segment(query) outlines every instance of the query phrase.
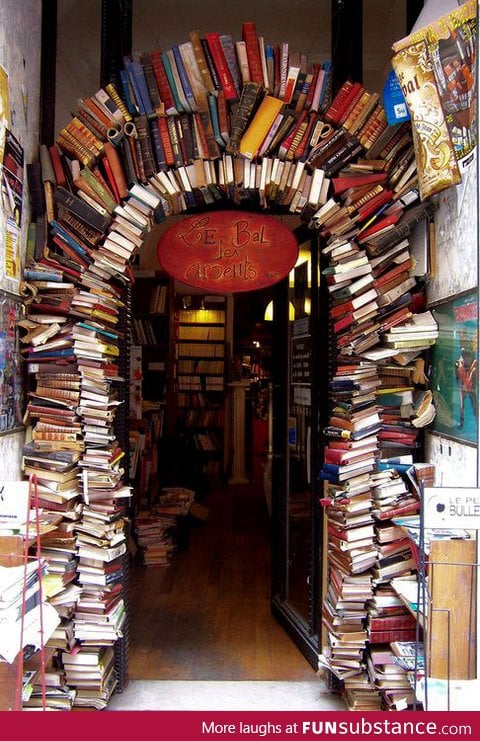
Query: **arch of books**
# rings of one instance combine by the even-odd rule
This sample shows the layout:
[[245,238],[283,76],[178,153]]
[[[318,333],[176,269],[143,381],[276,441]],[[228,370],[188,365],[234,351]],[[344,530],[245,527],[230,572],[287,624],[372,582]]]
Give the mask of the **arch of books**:
[[[331,296],[331,323],[337,344],[337,363],[330,387],[332,414],[325,432],[327,443],[323,476],[328,483],[332,514],[340,507],[349,527],[343,496],[361,495],[368,533],[361,540],[362,561],[347,560],[341,544],[332,547],[329,567],[337,573],[337,594],[329,593],[324,618],[333,637],[325,663],[346,683],[365,673],[359,648],[366,648],[365,602],[376,597],[370,570],[379,564],[373,522],[398,501],[416,511],[419,500],[403,485],[383,501],[380,484],[397,481],[397,471],[388,470],[374,486],[372,478],[382,449],[390,444],[405,453],[417,446],[418,428],[432,419],[431,395],[426,389],[420,352],[434,341],[434,326],[424,328],[425,343],[409,345],[417,278],[413,275],[408,235],[412,224],[429,214],[428,206],[419,203],[410,123],[389,127],[379,96],[348,80],[332,97],[330,63],[307,65],[304,55],[289,54],[288,44],[263,50],[252,24],[244,24],[242,43],[211,33],[203,41],[193,32],[188,41],[162,53],[155,51],[128,62],[121,74],[122,92],[109,85],[79,102],[71,121],[59,133],[54,147],[40,147],[43,181],[54,184],[49,220],[48,248],[35,265],[25,268],[25,280],[37,286],[27,325],[29,371],[37,383],[28,404],[34,439],[25,446],[26,473],[37,473],[43,507],[53,502],[66,519],[65,535],[80,561],[72,572],[71,610],[60,600],[63,632],[58,644],[66,660],[73,643],[85,641],[89,651],[103,631],[77,612],[94,591],[100,612],[111,607],[101,588],[123,581],[122,567],[115,567],[126,548],[120,504],[131,492],[124,484],[124,455],[112,430],[118,402],[113,386],[118,379],[120,284],[129,279],[131,260],[155,225],[170,216],[226,203],[295,216],[322,235],[322,251],[330,266],[324,269],[325,284]],[[347,669],[335,649],[350,648],[341,627],[341,599],[345,573],[362,583],[365,601],[358,604],[359,629]],[[126,613],[119,610],[108,619],[108,633],[113,642],[121,638]],[[377,390],[402,387],[402,395],[385,414]],[[341,437],[360,449],[349,470],[341,468],[349,457],[334,444]],[[102,700],[85,698],[78,704],[104,703],[115,682],[102,683]],[[64,472],[55,479],[48,477],[57,462]]]

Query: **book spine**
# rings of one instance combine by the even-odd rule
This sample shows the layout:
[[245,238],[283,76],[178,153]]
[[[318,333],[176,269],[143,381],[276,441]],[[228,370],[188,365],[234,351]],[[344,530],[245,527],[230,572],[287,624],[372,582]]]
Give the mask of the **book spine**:
[[228,144],[230,131],[228,110],[227,109],[227,104],[225,96],[222,90],[219,90],[217,94],[217,104],[219,127],[221,136],[225,143]]
[[168,167],[166,160],[166,158],[158,123],[160,119],[156,118],[156,119],[149,120],[148,125],[149,123],[150,138],[155,159],[156,171],[166,170]]
[[245,41],[241,40],[235,42],[235,50],[239,69],[243,85],[250,81],[250,73],[248,64],[248,60]]
[[155,50],[150,53],[150,57],[153,71],[159,92],[160,98],[164,106],[166,115],[178,115],[174,99],[165,70],[162,59],[162,52]]
[[238,100],[238,95],[221,43],[219,34],[215,32],[211,32],[206,34],[205,38],[208,44],[224,95],[227,101],[231,102]]
[[279,85],[278,96],[282,99],[284,99],[288,75],[289,65],[289,46],[288,42],[281,42],[279,49]]
[[239,99],[242,88],[242,80],[238,66],[237,60],[237,56],[235,52],[235,43],[232,36],[224,33],[219,36],[226,62],[230,71],[237,96]]
[[242,24],[242,39],[245,43],[246,52],[248,61],[249,71],[249,76],[251,81],[259,83],[263,86],[264,80],[257,32],[255,23],[248,21]]
[[170,137],[168,123],[168,118],[164,117],[159,117],[156,121],[161,140],[163,146],[163,150],[165,155],[165,161],[168,167],[174,167],[175,161],[172,143]]
[[192,111],[196,111],[196,101],[187,71],[181,54],[178,45],[174,45],[172,49],[182,88],[190,109]]
[[175,121],[172,117],[168,117],[167,122],[168,132],[172,147],[174,159],[174,163],[175,167],[183,166],[184,163],[182,155],[178,133],[176,126]]
[[401,640],[404,641],[415,641],[416,631],[415,627],[400,631],[396,630],[390,630],[370,632],[369,637],[369,643],[390,643]]
[[200,35],[198,31],[189,31],[189,38],[193,48],[198,68],[202,77],[204,86],[207,93],[212,93],[216,89],[210,73],[203,49]]
[[321,69],[321,65],[318,63],[314,63],[311,69],[312,79],[311,79],[305,102],[304,107],[308,110],[312,109],[312,105],[317,84],[318,77],[320,73]]
[[62,130],[58,135],[55,142],[62,152],[71,157],[79,160],[84,166],[92,166],[96,161],[96,155],[82,144],[66,130]]
[[240,141],[246,129],[262,90],[262,86],[258,83],[252,82],[247,82],[243,87],[239,103],[231,123],[230,139],[226,149],[226,153],[236,155],[239,151]]
[[135,118],[135,123],[137,131],[137,135],[140,146],[141,155],[145,176],[143,182],[147,182],[156,172],[155,163],[149,132],[148,120],[146,115],[140,115]]
[[352,90],[354,82],[347,80],[343,84],[328,108],[325,112],[325,120],[332,123],[338,123],[340,116],[346,105]]
[[137,113],[146,114],[145,103],[138,85],[138,77],[132,60],[126,57],[124,59],[124,68],[127,76],[128,86],[130,93],[128,93],[132,96],[136,114]]
[[118,110],[120,110],[125,121],[131,120],[131,115],[127,107],[121,97],[119,93],[113,83],[109,83],[105,86],[105,90],[114,102]]
[[98,214],[96,211],[85,203],[79,198],[62,187],[57,187],[55,191],[55,199],[56,203],[63,206],[79,218],[102,233],[106,232],[111,220]]
[[139,61],[143,71],[146,84],[153,111],[156,115],[161,115],[163,112],[163,108],[159,90],[153,68],[152,60],[150,55],[147,51],[140,54]]
[[180,97],[173,71],[172,62],[167,52],[162,52],[161,57],[162,65],[164,69],[169,88],[173,97],[175,111],[178,114],[185,111],[185,108],[183,102]]
[[206,38],[201,38],[200,41],[202,47],[203,53],[208,70],[213,83],[213,87],[214,91],[218,91],[222,90],[222,86],[214,61],[211,51],[210,47]]

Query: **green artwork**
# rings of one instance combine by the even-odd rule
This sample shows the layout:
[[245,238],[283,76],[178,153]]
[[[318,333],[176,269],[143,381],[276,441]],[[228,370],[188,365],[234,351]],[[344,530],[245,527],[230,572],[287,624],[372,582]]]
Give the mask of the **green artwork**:
[[431,388],[433,392],[436,409],[436,416],[429,431],[451,437],[460,441],[475,444],[478,438],[478,296],[477,291],[472,291],[440,304],[432,310],[439,327],[439,335],[436,343],[432,349],[432,369]]

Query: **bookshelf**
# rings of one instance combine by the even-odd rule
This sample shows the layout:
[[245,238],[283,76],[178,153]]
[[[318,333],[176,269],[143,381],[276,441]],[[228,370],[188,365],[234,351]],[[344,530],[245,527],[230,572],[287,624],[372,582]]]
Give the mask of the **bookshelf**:
[[205,474],[218,474],[222,472],[223,464],[225,413],[224,397],[225,391],[225,375],[227,359],[226,325],[227,317],[227,304],[224,296],[197,296],[185,298],[178,295],[174,321],[175,343],[175,381],[178,431],[183,435],[199,461],[199,468]]
[[170,329],[171,317],[171,280],[161,271],[149,271],[145,274],[135,275],[135,281],[132,288],[131,353],[130,375],[132,382],[130,392],[130,478],[133,482],[140,500],[134,505],[136,510],[158,478],[158,441],[167,434],[169,424],[171,359]]

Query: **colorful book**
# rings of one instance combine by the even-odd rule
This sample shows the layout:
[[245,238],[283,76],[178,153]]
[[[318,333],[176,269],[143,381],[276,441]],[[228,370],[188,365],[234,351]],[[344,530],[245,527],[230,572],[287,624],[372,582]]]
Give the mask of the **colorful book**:
[[283,101],[268,94],[263,100],[244,134],[241,139],[239,150],[240,154],[250,159],[253,159],[266,136],[276,117],[283,105]]

